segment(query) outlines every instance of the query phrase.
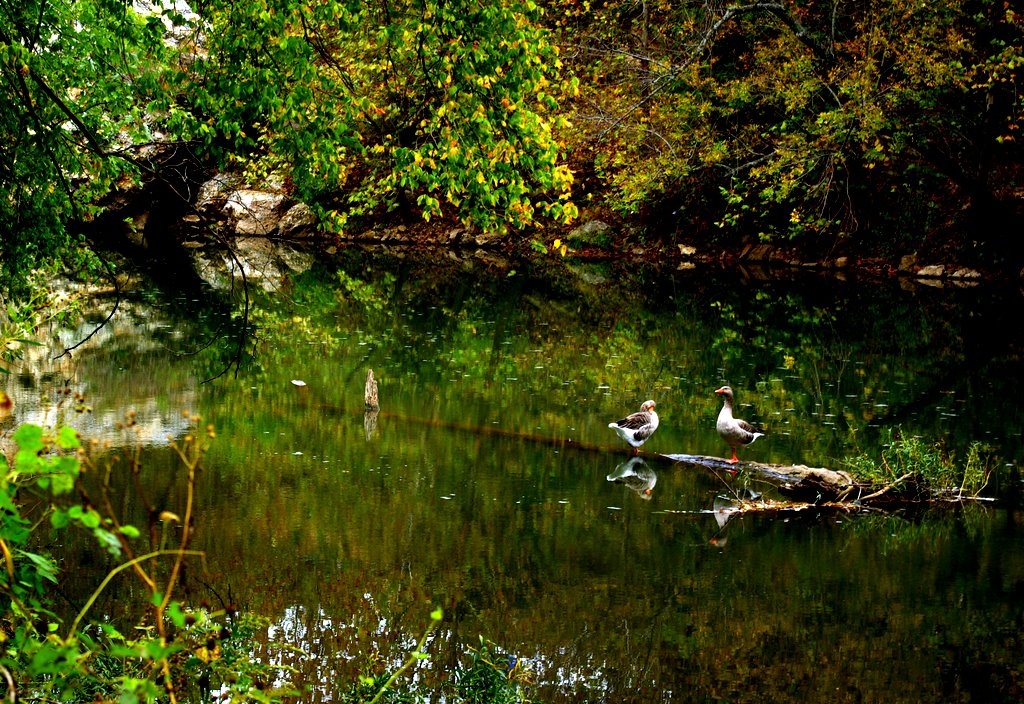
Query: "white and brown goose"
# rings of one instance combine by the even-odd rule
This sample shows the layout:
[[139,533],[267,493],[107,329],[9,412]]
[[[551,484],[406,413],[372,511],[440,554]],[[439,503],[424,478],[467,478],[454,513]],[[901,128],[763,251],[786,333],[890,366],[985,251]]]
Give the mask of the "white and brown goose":
[[639,411],[617,421],[609,423],[608,427],[613,429],[619,436],[634,448],[634,454],[638,454],[640,446],[649,439],[658,427],[659,419],[654,409],[656,404],[652,399],[643,403]]
[[743,420],[734,418],[733,413],[734,394],[730,386],[722,386],[714,392],[724,397],[724,405],[717,419],[716,428],[720,436],[730,447],[732,451],[732,458],[728,460],[729,464],[738,462],[736,451],[739,446],[749,445],[765,434],[755,430],[751,424]]

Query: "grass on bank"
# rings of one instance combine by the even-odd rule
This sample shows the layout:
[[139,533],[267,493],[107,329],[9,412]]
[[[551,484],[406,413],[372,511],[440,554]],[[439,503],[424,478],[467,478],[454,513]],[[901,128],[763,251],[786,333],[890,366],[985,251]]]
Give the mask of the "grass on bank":
[[846,459],[845,464],[858,480],[881,487],[913,487],[920,498],[968,499],[980,497],[992,475],[993,456],[992,449],[977,441],[973,442],[962,459],[947,451],[941,443],[929,443],[919,437],[904,435],[900,428],[886,428],[880,437],[881,453],[876,458],[864,452]]

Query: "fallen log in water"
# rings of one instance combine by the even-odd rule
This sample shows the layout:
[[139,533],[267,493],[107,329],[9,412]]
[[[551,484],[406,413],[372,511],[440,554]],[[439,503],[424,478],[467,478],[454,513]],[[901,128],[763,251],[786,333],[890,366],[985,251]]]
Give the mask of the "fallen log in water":
[[677,454],[662,454],[656,456],[673,462],[706,469],[734,472],[741,470],[758,476],[777,486],[781,494],[793,500],[810,501],[838,501],[854,493],[851,489],[868,488],[858,484],[852,476],[846,472],[824,468],[808,467],[804,465],[785,465],[748,462],[731,463],[723,458],[699,455]]
[[[866,507],[891,509],[915,505],[969,501],[992,501],[988,498],[964,494],[955,489],[937,489],[928,485],[918,473],[907,473],[885,484],[875,484],[861,480],[844,471],[798,465],[783,465],[752,462],[731,463],[720,457],[680,454],[658,454],[651,458],[715,471],[746,472],[776,485],[780,494],[790,501],[815,505],[849,509]],[[780,505],[773,505],[772,509],[778,509]]]

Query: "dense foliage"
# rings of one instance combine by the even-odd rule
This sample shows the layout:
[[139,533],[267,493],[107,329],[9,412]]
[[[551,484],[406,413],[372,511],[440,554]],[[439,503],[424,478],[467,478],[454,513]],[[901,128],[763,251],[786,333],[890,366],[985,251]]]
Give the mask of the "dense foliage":
[[254,182],[274,174],[294,184],[297,197],[317,206],[329,228],[346,228],[353,217],[399,210],[403,216],[454,216],[479,228],[503,231],[536,225],[540,219],[569,220],[577,213],[569,198],[571,179],[553,132],[565,123],[555,98],[575,91],[575,81],[561,76],[558,53],[538,21],[542,13],[534,3],[306,3],[284,0],[243,4],[211,1],[196,4],[197,15],[169,3],[144,10],[112,0],[87,0],[72,3],[40,1],[0,5],[0,75],[5,96],[0,122],[4,142],[0,201],[6,226],[0,258],[10,275],[45,260],[73,253],[77,241],[65,227],[66,222],[91,220],[111,190],[136,184],[171,146],[184,141],[203,159],[222,167],[243,167]]
[[[0,213],[4,221],[0,260],[8,275],[79,252],[78,223],[93,219],[114,192],[155,173],[173,146],[187,145],[203,163],[243,169],[252,182],[278,177],[318,211],[329,230],[364,227],[390,212],[407,219],[448,217],[482,229],[529,234],[546,223],[564,223],[577,216],[576,202],[616,209],[634,221],[675,226],[692,237],[758,236],[832,245],[837,237],[905,250],[949,226],[1020,217],[1021,19],[1009,3],[985,0],[922,4],[906,0],[823,4],[810,0],[742,4],[653,2],[610,4],[563,0],[369,2],[276,0],[133,4],[110,0],[0,2]],[[978,253],[1013,257],[1014,248],[979,234]]]
[[976,215],[999,221],[1019,198],[1020,148],[1016,140],[1021,116],[1021,18],[1008,3],[960,1],[930,4],[898,0],[864,3],[838,2],[673,3],[663,2],[599,6],[565,0],[571,18],[563,27],[565,41],[578,47],[571,67],[580,75],[585,101],[577,122],[590,126],[597,180],[609,190],[611,203],[625,212],[642,211],[662,221],[777,238],[825,235],[910,234],[912,247],[921,237],[949,223],[968,205]]
[[164,42],[164,25],[157,16],[142,17],[124,3],[113,0],[81,2],[30,1],[0,3],[0,183],[0,218],[3,222],[0,240],[0,268],[11,285],[31,268],[55,258],[78,260],[80,238],[66,228],[68,220],[89,221],[98,214],[100,199],[114,188],[135,183],[145,167],[145,146],[157,138],[148,119],[152,100],[162,90],[156,79],[172,57]]
[[534,223],[536,210],[562,221],[576,212],[564,202],[571,180],[552,135],[558,94],[573,87],[571,81],[560,85],[558,53],[537,23],[540,13],[532,3],[498,2],[303,3],[296,0],[277,0],[255,3],[209,2],[202,4],[206,25],[197,29],[208,38],[208,59],[196,63],[190,81],[204,88],[196,100],[197,114],[212,122],[208,146],[226,138],[229,154],[270,156],[270,168],[281,164],[302,198],[319,204],[337,228],[353,216],[401,208],[406,216],[414,206],[424,218],[452,213],[481,228],[525,227]]

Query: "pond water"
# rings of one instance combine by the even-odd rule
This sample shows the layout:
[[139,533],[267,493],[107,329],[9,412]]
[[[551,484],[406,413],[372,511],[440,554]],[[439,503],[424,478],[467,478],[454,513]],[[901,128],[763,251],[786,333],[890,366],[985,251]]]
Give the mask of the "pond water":
[[[52,353],[78,341],[110,310],[102,306],[81,330],[52,329],[48,343],[6,382],[17,405],[4,430],[24,421],[71,424],[87,436],[122,443],[116,420],[135,409],[150,499],[173,510],[180,503],[182,482],[166,439],[187,433],[186,408],[218,430],[200,478],[194,547],[206,550],[210,573],[189,581],[190,599],[224,600],[273,620],[266,636],[308,653],[284,656],[311,702],[329,701],[375,657],[396,665],[408,653],[438,604],[446,610],[420,677],[452,669],[460,653],[484,636],[532,671],[531,696],[538,702],[797,701],[1020,701],[1024,604],[1024,516],[1019,507],[1024,333],[1019,323],[1021,292],[984,286],[962,288],[705,266],[679,270],[628,263],[573,264],[554,260],[511,266],[493,258],[418,257],[353,250],[256,295],[247,320],[198,293],[151,292],[124,300],[110,324],[68,357],[51,360]],[[742,472],[735,478],[656,461],[654,453],[728,454],[714,428],[724,382],[736,389],[737,415],[760,424],[768,435],[739,454],[754,461],[844,468],[844,458],[864,452],[877,457],[882,430],[894,427],[962,456],[977,439],[992,450],[994,503],[914,514],[802,514],[724,518],[715,502],[769,489]],[[662,423],[638,461],[606,425],[655,398]],[[89,592],[106,571],[102,557],[68,555],[69,588]],[[378,379],[382,410],[374,418],[363,413],[366,369]],[[134,588],[128,581],[112,585],[104,607],[113,610]],[[225,334],[245,323],[254,334],[240,351]],[[90,412],[76,413],[63,388],[83,393]],[[239,352],[240,367],[221,374]]]

